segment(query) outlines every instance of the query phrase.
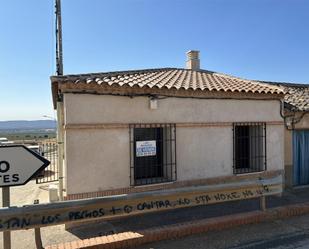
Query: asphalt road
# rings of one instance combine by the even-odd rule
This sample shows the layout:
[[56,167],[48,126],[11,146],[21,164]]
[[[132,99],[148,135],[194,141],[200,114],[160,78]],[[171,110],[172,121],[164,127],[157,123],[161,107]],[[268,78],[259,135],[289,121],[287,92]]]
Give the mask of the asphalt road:
[[288,219],[271,222],[249,225],[216,232],[209,232],[204,234],[196,235],[175,240],[163,241],[138,247],[137,249],[218,249],[297,249],[302,249],[309,248],[309,215],[296,217]]

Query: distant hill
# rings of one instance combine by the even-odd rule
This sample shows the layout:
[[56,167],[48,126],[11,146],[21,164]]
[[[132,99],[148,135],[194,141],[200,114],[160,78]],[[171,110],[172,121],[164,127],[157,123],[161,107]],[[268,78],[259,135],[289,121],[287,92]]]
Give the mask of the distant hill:
[[54,120],[35,120],[31,121],[21,120],[17,120],[15,121],[0,121],[0,130],[29,130],[48,129],[56,129],[56,121]]

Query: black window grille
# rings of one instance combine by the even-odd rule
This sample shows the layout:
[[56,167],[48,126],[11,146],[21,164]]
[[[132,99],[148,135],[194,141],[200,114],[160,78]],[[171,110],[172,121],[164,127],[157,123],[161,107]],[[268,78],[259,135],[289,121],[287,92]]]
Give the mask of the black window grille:
[[234,142],[233,151],[234,156],[233,165],[233,170],[234,174],[240,174],[245,173],[258,172],[266,170],[267,163],[266,156],[266,123],[234,123],[233,128],[233,138]]
[[130,179],[131,185],[142,185],[166,182],[175,181],[177,176],[176,167],[176,128],[175,124],[131,124],[130,127]]

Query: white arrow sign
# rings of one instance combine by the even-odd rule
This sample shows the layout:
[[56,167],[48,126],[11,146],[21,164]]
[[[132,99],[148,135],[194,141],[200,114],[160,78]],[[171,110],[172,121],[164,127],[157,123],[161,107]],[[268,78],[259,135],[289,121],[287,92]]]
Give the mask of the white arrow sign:
[[14,145],[10,146],[0,146],[0,187],[5,187],[21,185],[25,184],[39,172],[49,165],[50,162],[41,156],[26,147],[22,145]]

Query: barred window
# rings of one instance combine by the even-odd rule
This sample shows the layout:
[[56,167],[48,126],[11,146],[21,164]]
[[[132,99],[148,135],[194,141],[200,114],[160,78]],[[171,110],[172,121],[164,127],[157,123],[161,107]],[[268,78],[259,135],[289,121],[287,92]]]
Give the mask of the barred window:
[[175,124],[132,124],[130,127],[130,157],[131,155],[130,177],[131,185],[141,185],[159,183],[172,181],[176,181],[176,129]]
[[233,152],[234,156],[233,165],[233,170],[234,174],[257,172],[266,170],[266,123],[234,123],[233,128],[233,133],[234,141]]

